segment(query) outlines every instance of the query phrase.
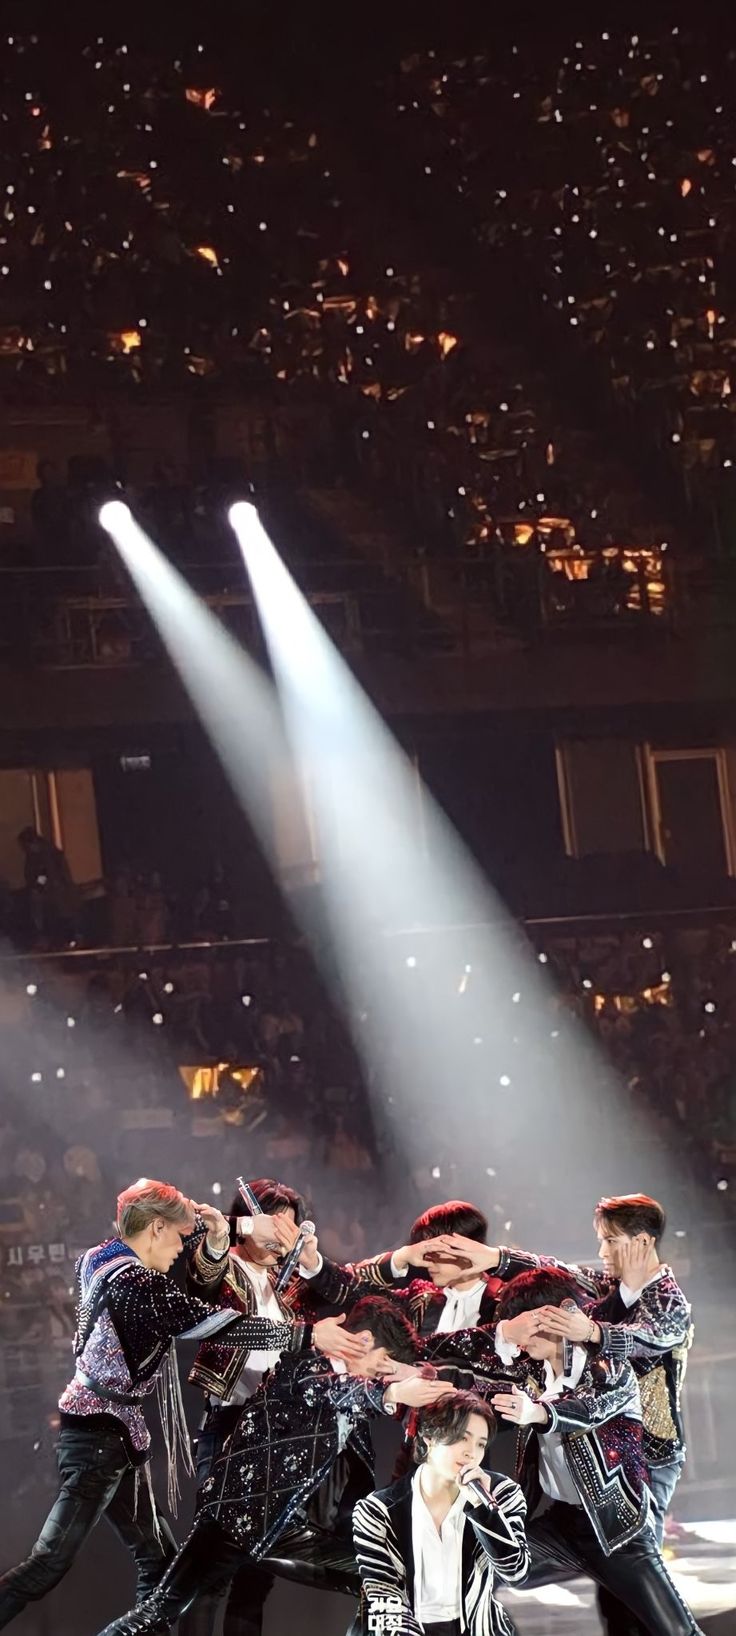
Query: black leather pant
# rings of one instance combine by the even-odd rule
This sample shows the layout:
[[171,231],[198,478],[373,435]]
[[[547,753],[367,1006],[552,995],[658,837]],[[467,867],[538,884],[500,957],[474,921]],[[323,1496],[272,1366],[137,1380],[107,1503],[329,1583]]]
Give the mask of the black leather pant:
[[[155,1592],[146,1601],[106,1627],[101,1636],[162,1636],[198,1599],[214,1591],[223,1592],[237,1571],[252,1565],[247,1553],[230,1541],[213,1521],[199,1518],[186,1542],[178,1551]],[[278,1574],[307,1584],[358,1596],[360,1587],[351,1544],[306,1528],[290,1531],[281,1537],[273,1553],[252,1566],[267,1575]],[[253,1610],[259,1622],[262,1614],[262,1603]],[[253,1627],[260,1631],[260,1622]]]
[[692,1614],[680,1597],[667,1571],[652,1531],[648,1528],[626,1545],[606,1556],[582,1507],[555,1502],[548,1512],[530,1523],[527,1530],[533,1569],[539,1563],[559,1569],[571,1568],[589,1576],[611,1593],[634,1614],[648,1636],[702,1636]]
[[120,1433],[87,1429],[83,1425],[78,1428],[63,1427],[57,1444],[57,1460],[62,1487],[28,1559],[0,1576],[0,1628],[4,1628],[31,1601],[41,1600],[64,1576],[103,1513],[136,1561],[138,1601],[142,1601],[153,1591],[176,1551],[176,1544],[164,1519],[158,1515],[160,1542],[156,1537],[149,1493],[142,1472],[139,1478],[136,1505],[136,1477]]
[[[663,1543],[666,1518],[684,1463],[683,1456],[664,1464],[652,1467],[650,1474],[650,1486],[652,1497],[652,1519],[655,1537],[660,1550]],[[626,1607],[606,1589],[598,1587],[598,1607],[606,1636],[645,1636],[640,1623]]]

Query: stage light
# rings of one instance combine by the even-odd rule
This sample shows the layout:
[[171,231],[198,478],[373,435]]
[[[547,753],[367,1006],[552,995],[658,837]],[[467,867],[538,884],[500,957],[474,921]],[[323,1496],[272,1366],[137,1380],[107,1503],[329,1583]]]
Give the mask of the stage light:
[[255,506],[251,503],[240,499],[231,505],[228,512],[228,520],[230,524],[237,533],[242,530],[253,529],[258,523],[258,516]]
[[164,1022],[164,1018],[162,1012],[155,1012],[152,1016],[152,1023],[157,1026],[161,1026]]
[[409,956],[406,960],[406,964],[409,969],[415,969],[417,965],[417,960],[415,956]]
[[65,1078],[65,1071],[63,1067],[59,1067],[56,1071],[56,1079],[61,1080]]
[[109,500],[104,503],[99,510],[98,519],[101,526],[108,532],[112,534],[128,531],[133,521],[129,507],[122,500]]
[[26,993],[32,997],[36,995],[38,991],[36,983],[29,983],[26,987]]
[[164,983],[164,992],[167,994],[172,994],[174,991],[174,985],[171,981]]
[[42,1080],[42,1076],[41,1072],[35,1071],[32,1072],[30,1077],[32,1083],[40,1083]]
[[73,1016],[68,1016],[66,1020],[68,1029],[73,1029],[76,1025],[76,1020]]
[[222,1186],[220,1182],[214,1182],[212,1186],[211,1190],[214,1195],[219,1196],[222,1192]]

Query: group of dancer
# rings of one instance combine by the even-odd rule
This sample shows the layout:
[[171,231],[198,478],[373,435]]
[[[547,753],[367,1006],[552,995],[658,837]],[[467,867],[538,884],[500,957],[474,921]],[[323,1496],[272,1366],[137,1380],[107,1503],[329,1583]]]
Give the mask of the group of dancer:
[[[60,1397],[59,1494],[28,1558],[0,1576],[0,1628],[59,1583],[103,1513],[135,1557],[137,1605],[107,1626],[103,1636],[168,1632],[178,1619],[181,1636],[211,1636],[225,1600],[225,1636],[262,1636],[264,1607],[276,1575],[353,1596],[350,1636],[514,1636],[513,1620],[496,1595],[499,1584],[542,1583],[580,1573],[597,1581],[601,1618],[609,1636],[684,1636],[699,1629],[670,1576],[661,1554],[665,1517],[685,1459],[680,1397],[692,1327],[689,1303],[659,1252],[666,1219],[659,1203],[644,1195],[603,1198],[593,1211],[601,1264],[587,1267],[487,1243],[488,1223],[478,1208],[460,1200],[432,1206],[412,1224],[406,1246],[352,1266],[323,1258],[299,1193],[278,1181],[258,1180],[239,1190],[228,1217],[155,1180],[138,1182],[119,1196],[114,1236],[80,1257],[74,1375]],[[168,1461],[168,1498],[175,1503],[179,1462],[192,1463],[175,1351],[177,1336],[200,1341],[190,1378],[205,1396],[196,1442],[197,1508],[191,1532],[179,1549],[154,1495],[143,1403],[158,1394]],[[380,1415],[397,1420],[395,1481],[376,1491],[371,1428]],[[516,1427],[515,1478],[494,1470],[493,1440],[506,1427]],[[182,1253],[187,1263],[184,1283],[168,1275]]]

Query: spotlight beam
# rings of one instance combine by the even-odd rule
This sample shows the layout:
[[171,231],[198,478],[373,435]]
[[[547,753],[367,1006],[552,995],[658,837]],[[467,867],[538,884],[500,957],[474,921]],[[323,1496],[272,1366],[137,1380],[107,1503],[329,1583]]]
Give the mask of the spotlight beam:
[[308,854],[308,825],[300,793],[294,785],[292,758],[285,738],[281,711],[272,684],[134,519],[127,505],[113,500],[102,506],[99,520],[113,540],[148,611],[217,753],[241,806],[250,819],[261,846],[277,879],[281,868],[274,817],[274,791],[289,788],[293,805],[300,806],[305,860]]
[[[308,771],[318,833],[321,883],[333,949],[355,1016],[368,1019],[356,1036],[370,1084],[389,1119],[389,1140],[424,1167],[433,1142],[472,1172],[481,1154],[521,1164],[530,1182],[557,1169],[556,1155],[563,1131],[569,1143],[564,1165],[585,1178],[585,1192],[656,1190],[658,1171],[665,1196],[673,1165],[655,1153],[646,1121],[634,1116],[615,1073],[572,1017],[554,1013],[552,990],[510,918],[447,819],[425,789],[421,795],[429,863],[418,840],[416,774],[302,596],[262,526],[254,507],[242,502],[230,512],[257,602],[295,758]],[[438,971],[411,946],[404,961],[397,940],[376,937],[376,932],[409,925],[455,927],[470,923],[478,927],[469,982],[438,987]],[[463,1009],[472,993],[474,1022]],[[561,1196],[565,1185],[561,1165],[556,1182]],[[376,1057],[384,1078],[376,1088]]]

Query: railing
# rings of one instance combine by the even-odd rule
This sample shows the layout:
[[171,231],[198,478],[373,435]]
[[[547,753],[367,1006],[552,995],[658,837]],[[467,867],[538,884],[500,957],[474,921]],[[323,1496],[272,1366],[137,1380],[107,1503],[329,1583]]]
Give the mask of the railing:
[[[423,651],[474,654],[514,640],[544,639],[545,634],[598,630],[667,629],[680,620],[679,577],[669,570],[665,581],[641,557],[615,576],[602,557],[600,575],[590,571],[597,558],[568,555],[529,556],[491,549],[487,556],[426,557],[386,568],[355,558],[304,562],[294,569],[297,579],[338,645],[346,651],[398,648],[403,652]],[[95,565],[0,567],[0,663],[32,663],[58,668],[127,666],[151,661],[161,652],[154,627],[114,557]],[[260,627],[241,565],[234,560],[183,564],[186,579],[241,642],[254,649],[260,643]],[[687,609],[703,611],[703,569],[697,564],[688,580]]]

